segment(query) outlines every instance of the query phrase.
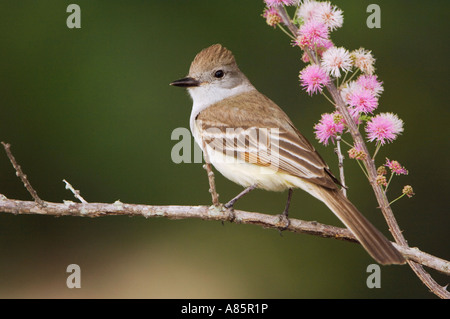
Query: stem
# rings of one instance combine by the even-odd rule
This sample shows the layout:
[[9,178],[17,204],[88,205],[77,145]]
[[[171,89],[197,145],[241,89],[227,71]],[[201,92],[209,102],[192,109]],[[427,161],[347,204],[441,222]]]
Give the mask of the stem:
[[356,69],[355,73],[354,71],[353,73],[347,81],[348,82],[350,82],[355,75],[359,72],[359,69]]
[[277,25],[281,31],[282,31],[291,38],[291,39],[296,40],[296,38],[288,32],[285,28],[280,25],[282,24],[277,24]]
[[392,179],[394,175],[395,174],[391,173],[389,180],[387,183],[386,187],[385,188],[385,193],[386,193]]
[[336,106],[336,104],[325,94],[326,93],[322,91],[321,93],[335,108]]
[[381,143],[379,142],[376,143],[376,147],[373,157],[374,160],[378,152],[381,147]]
[[405,194],[403,194],[401,195],[389,203],[389,205],[391,205],[395,202],[401,198],[405,196]]
[[342,85],[343,84],[346,82],[346,78],[348,74],[348,71],[346,71],[342,81]]
[[362,171],[368,180],[370,180],[369,176],[365,167],[363,167],[360,160],[356,160]]
[[342,135],[341,137],[341,141],[342,141],[348,146],[351,148],[353,148],[354,145],[353,145],[345,140],[345,139],[342,138]]

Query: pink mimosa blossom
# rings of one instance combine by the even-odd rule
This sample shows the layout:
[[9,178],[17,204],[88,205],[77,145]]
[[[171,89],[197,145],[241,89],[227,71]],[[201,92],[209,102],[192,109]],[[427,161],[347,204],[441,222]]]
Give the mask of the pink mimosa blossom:
[[360,87],[368,90],[372,92],[377,97],[382,93],[384,89],[382,85],[382,82],[378,81],[377,76],[375,75],[361,75],[356,81],[356,82],[359,86]]
[[382,145],[387,142],[391,142],[396,139],[399,134],[403,132],[403,121],[396,115],[392,113],[381,113],[371,119],[367,124],[366,129],[368,136],[369,141],[373,141],[375,140]]
[[313,19],[314,19],[325,24],[332,31],[342,26],[343,24],[343,12],[335,6],[331,5],[331,3],[327,1],[328,2],[319,2],[319,5],[311,12]]
[[266,18],[266,23],[270,26],[276,27],[276,25],[282,21],[281,17],[279,16],[278,11],[274,8],[266,8],[263,14],[263,17]]
[[362,48],[360,48],[360,49],[352,51],[351,55],[354,61],[354,65],[362,71],[363,73],[371,75],[373,74],[375,70],[374,66],[375,60],[372,55],[371,52],[366,50]]
[[301,71],[299,76],[301,84],[306,91],[308,93],[311,95],[318,92],[322,92],[324,86],[329,83],[330,79],[326,72],[318,65],[309,65]]
[[331,47],[323,53],[321,66],[332,76],[335,77],[341,77],[341,71],[348,72],[352,67],[352,60],[349,51],[342,47],[337,48],[335,47]]
[[408,171],[403,167],[401,165],[398,161],[390,161],[387,157],[385,166],[389,168],[393,174],[399,175],[404,174],[402,175],[407,175],[408,173]]
[[356,112],[368,114],[373,112],[378,106],[378,98],[370,91],[366,89],[360,87],[355,90],[349,94],[347,102],[351,106],[352,106]]
[[299,31],[299,35],[295,42],[298,45],[302,48],[308,47],[313,50],[317,49],[317,48],[326,46],[329,42],[329,32],[328,27],[324,24],[315,20],[311,20],[306,22],[300,27]]

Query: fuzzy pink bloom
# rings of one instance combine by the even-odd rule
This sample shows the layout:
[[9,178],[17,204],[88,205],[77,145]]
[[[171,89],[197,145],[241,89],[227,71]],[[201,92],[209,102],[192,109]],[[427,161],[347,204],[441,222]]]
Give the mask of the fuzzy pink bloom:
[[331,5],[331,3],[327,1],[328,2],[319,2],[315,9],[311,12],[312,18],[325,24],[332,31],[342,26],[343,24],[343,12],[335,6]]
[[355,112],[363,113],[368,114],[366,113],[371,113],[377,108],[378,104],[378,98],[369,90],[359,87],[348,95],[347,103],[352,107],[353,107]]
[[329,38],[329,31],[328,27],[324,24],[315,20],[311,20],[306,22],[300,27],[299,34],[295,42],[298,45],[302,48],[307,47],[314,50],[320,47],[324,47],[328,45],[330,41]]
[[384,89],[381,82],[377,80],[377,76],[375,75],[361,75],[356,81],[357,85],[362,88],[366,89],[372,92],[377,97],[382,93]]
[[387,157],[385,166],[389,168],[393,174],[400,175],[400,174],[407,175],[408,173],[408,171],[403,167],[401,165],[398,161],[390,161]]
[[367,123],[366,130],[370,142],[375,140],[383,145],[387,142],[391,142],[396,139],[397,135],[403,132],[403,121],[396,115],[392,113],[381,113],[374,117]]
[[349,81],[351,82],[346,82],[344,86],[340,88],[342,99],[348,104],[349,99],[352,93],[361,87],[355,82],[357,81]]
[[336,48],[338,47],[331,47],[323,53],[321,65],[331,76],[336,77],[341,77],[341,70],[344,72],[348,72],[352,67],[352,60],[349,51],[342,47]]
[[364,48],[360,48],[360,49],[352,51],[351,55],[354,61],[354,65],[362,71],[363,73],[371,75],[373,74],[375,70],[374,66],[375,60],[372,55],[371,51],[365,50]]
[[293,0],[264,0],[267,6],[272,7],[270,6],[284,5],[288,5],[286,6],[292,5],[296,2]]
[[306,91],[308,93],[311,95],[318,92],[322,92],[324,86],[329,83],[330,79],[328,75],[320,66],[316,65],[309,65],[301,71],[299,76],[301,84]]
[[270,26],[276,27],[276,25],[282,21],[282,20],[278,12],[275,8],[266,8],[263,14],[263,17],[266,18],[266,23]]
[[312,0],[304,0],[301,5],[298,11],[298,17],[299,17],[305,22],[313,18],[321,6],[321,2],[319,2]]
[[339,134],[342,134],[345,127],[344,122],[341,116],[336,112],[335,113],[329,114],[330,113],[323,114],[319,123],[314,126],[316,137],[319,141],[319,142],[325,144],[323,145],[328,145],[329,138],[334,142],[335,137]]

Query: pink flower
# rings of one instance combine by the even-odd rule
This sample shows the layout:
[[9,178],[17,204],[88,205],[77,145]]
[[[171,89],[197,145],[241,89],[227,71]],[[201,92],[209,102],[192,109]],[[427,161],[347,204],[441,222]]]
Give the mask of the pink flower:
[[363,73],[371,75],[373,74],[375,70],[374,66],[375,60],[372,55],[371,52],[366,50],[362,48],[360,48],[360,49],[352,51],[351,55],[354,61],[354,65],[362,71]]
[[359,87],[352,91],[347,97],[347,103],[354,108],[355,112],[363,113],[368,114],[366,113],[371,113],[377,108],[378,104],[378,98],[369,90]]
[[321,6],[321,2],[319,2],[312,0],[304,0],[300,7],[298,11],[298,17],[300,17],[305,22],[313,18]]
[[361,87],[355,82],[357,81],[351,81],[349,82],[345,82],[345,84],[340,89],[343,100],[348,104],[349,99],[352,93]]
[[278,11],[274,8],[266,8],[263,14],[263,17],[266,18],[266,23],[270,26],[276,27],[276,25],[282,21],[281,17],[279,16]]
[[386,176],[381,175],[377,175],[376,179],[376,183],[377,185],[381,185],[386,187],[387,185],[387,181]]
[[333,112],[335,113],[329,114],[330,113],[323,114],[319,123],[314,126],[316,137],[321,144],[328,145],[329,138],[334,142],[335,137],[339,134],[342,134],[345,127],[344,122],[342,116],[340,116],[338,112]]
[[280,5],[286,5],[288,6],[293,4],[296,2],[293,0],[264,0],[265,4],[270,7]]
[[398,161],[390,161],[387,157],[385,166],[389,168],[393,174],[400,175],[400,174],[407,175],[408,173],[408,171],[403,167],[402,167]]
[[325,24],[331,30],[335,30],[343,25],[343,12],[335,6],[332,6],[330,2],[319,2],[314,9],[311,14],[314,19]]
[[410,198],[416,194],[413,191],[413,190],[412,186],[408,185],[407,185],[403,188],[402,192],[405,196],[406,194],[408,198]]
[[335,77],[341,77],[341,70],[344,72],[348,72],[352,67],[352,60],[349,51],[342,47],[336,48],[338,47],[331,47],[323,53],[321,66],[332,76]]
[[311,95],[318,92],[322,92],[324,86],[329,83],[330,79],[327,73],[318,65],[309,65],[301,71],[299,77],[301,81],[301,84],[306,91],[308,93]]
[[378,97],[383,91],[384,89],[381,82],[377,80],[377,76],[375,75],[360,75],[356,82],[358,85],[360,87],[368,90]]
[[374,117],[367,123],[366,130],[368,137],[369,141],[377,140],[382,145],[387,142],[391,142],[396,139],[397,135],[403,132],[403,121],[396,115],[392,113],[381,113]]
[[324,24],[315,20],[311,20],[306,22],[301,26],[299,31],[299,35],[296,40],[296,44],[303,48],[307,47],[314,50],[320,47],[324,47],[328,45],[330,41],[328,38],[329,36],[329,31],[328,27]]
[[364,160],[367,156],[367,155],[359,146],[355,146],[348,151],[349,157],[349,158],[353,159]]

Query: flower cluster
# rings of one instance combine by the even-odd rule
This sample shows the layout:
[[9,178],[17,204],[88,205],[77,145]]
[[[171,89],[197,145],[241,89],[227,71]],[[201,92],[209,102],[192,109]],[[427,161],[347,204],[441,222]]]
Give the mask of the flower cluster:
[[[408,171],[397,161],[392,161],[386,158],[386,163],[382,166],[377,169],[377,174],[376,181],[377,185],[383,186],[386,192],[392,179],[396,175],[407,175]],[[402,191],[402,194],[398,198],[391,202],[392,203],[398,199],[406,195],[409,199],[414,195],[415,195],[411,186],[409,185],[405,185]],[[389,168],[390,172],[389,181],[387,178],[388,172],[386,168]]]
[[348,151],[349,157],[350,158],[352,159],[363,160],[367,157],[367,155],[360,147],[356,146],[355,146]]
[[[375,60],[371,51],[364,48],[359,48],[352,51],[334,44],[330,36],[332,32],[343,26],[343,11],[328,1],[304,0],[264,0],[267,7],[263,15],[270,26],[279,26],[284,32],[288,33],[280,23],[288,14],[283,7],[295,5],[297,9],[289,22],[297,27],[297,34],[292,34],[293,44],[303,50],[302,61],[307,64],[299,73],[300,85],[309,95],[322,94],[332,103],[335,108],[333,112],[322,114],[320,121],[314,125],[314,132],[318,141],[327,146],[330,141],[334,143],[339,138],[350,147],[347,155],[352,159],[364,161],[368,158],[374,159],[381,147],[394,141],[404,130],[404,123],[396,114],[389,112],[377,113],[380,97],[384,90],[383,84],[375,73]],[[408,173],[397,161],[391,161],[387,160],[386,164],[380,167],[377,172],[377,177],[375,182],[386,190],[393,176]],[[367,141],[375,143],[375,150],[371,158],[365,145],[356,146],[346,142],[342,135],[350,131],[349,126],[354,130],[356,125],[357,129],[363,128]],[[409,197],[413,195],[413,191],[405,187],[403,193]],[[328,88],[333,100],[323,91]],[[344,116],[355,123],[346,123]],[[339,111],[349,114],[340,114],[336,109],[339,102]],[[387,178],[387,167],[392,173]],[[336,89],[342,100],[336,97]]]
[[[345,48],[335,46],[330,38],[330,33],[343,25],[343,12],[328,1],[306,0],[300,3],[293,21],[298,24],[299,29],[298,34],[294,43],[304,50],[302,60],[310,64],[299,73],[301,86],[305,89],[308,94],[323,93],[323,89],[330,81],[342,79],[341,83],[338,87],[350,114],[356,123],[360,124],[360,116],[373,116],[379,105],[379,98],[383,90],[383,83],[376,78],[374,65],[375,60],[370,51],[360,48],[351,52]],[[382,113],[368,120],[366,127],[367,139],[381,145],[391,142],[403,131],[403,121],[399,119],[397,115],[390,113]],[[316,125],[316,135],[321,143],[328,144],[328,139],[321,138],[335,129],[324,125],[319,125],[323,131],[317,131]],[[270,10],[275,5],[280,5],[282,1],[265,1]],[[283,2],[292,5],[293,1]],[[348,73],[352,75],[346,80]],[[351,80],[359,73],[355,80]]]

